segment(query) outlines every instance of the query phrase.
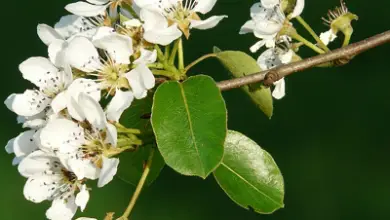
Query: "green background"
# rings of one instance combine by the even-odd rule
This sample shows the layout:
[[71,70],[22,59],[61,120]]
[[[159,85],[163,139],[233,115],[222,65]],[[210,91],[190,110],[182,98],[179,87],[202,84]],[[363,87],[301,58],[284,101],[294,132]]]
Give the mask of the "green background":
[[[285,208],[269,216],[253,213],[237,206],[219,188],[212,176],[203,181],[199,178],[180,176],[167,167],[154,184],[143,193],[135,209],[132,219],[152,220],[185,219],[268,219],[296,219],[300,220],[327,219],[390,219],[390,150],[389,127],[390,117],[389,58],[390,48],[388,44],[358,56],[350,65],[334,69],[314,69],[295,74],[287,78],[287,94],[285,98],[275,102],[276,109],[272,120],[268,120],[240,90],[224,92],[229,112],[229,127],[248,135],[273,155],[284,175],[286,188]],[[17,68],[19,63],[31,56],[47,56],[46,47],[36,35],[36,23],[54,24],[65,12],[63,8],[70,0],[41,0],[29,1],[2,1],[1,60],[1,100],[5,99],[11,92],[21,92],[31,85],[23,80]],[[194,31],[189,42],[185,44],[187,62],[212,51],[214,44],[222,49],[247,50],[256,41],[252,35],[241,36],[237,34],[240,27],[249,17],[249,6],[256,1],[242,0],[219,0],[213,14],[226,14],[230,16],[212,31]],[[12,156],[0,151],[1,178],[0,185],[0,219],[43,219],[48,203],[37,205],[24,200],[22,192],[25,179],[18,175],[16,168],[11,166]],[[389,29],[389,14],[390,0],[355,0],[347,2],[351,11],[359,15],[359,21],[354,23],[355,31],[354,42]],[[121,215],[134,189],[119,180],[115,180],[105,188],[93,190],[85,215],[102,218],[107,211],[114,211]],[[318,31],[326,30],[319,19],[327,10],[339,4],[339,0],[306,0],[306,9],[303,16]],[[16,116],[3,106],[0,110],[2,116],[1,143],[5,146],[7,140],[17,135],[22,130],[15,122]],[[197,73],[209,74],[217,80],[227,79],[227,73],[216,60],[208,60],[192,70]],[[305,57],[312,55],[311,51],[303,50],[301,55]]]

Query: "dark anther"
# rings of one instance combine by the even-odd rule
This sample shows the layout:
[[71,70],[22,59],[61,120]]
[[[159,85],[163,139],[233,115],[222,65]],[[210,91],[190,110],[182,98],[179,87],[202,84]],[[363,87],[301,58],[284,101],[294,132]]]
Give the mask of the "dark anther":
[[268,72],[265,76],[263,81],[263,85],[267,87],[270,87],[275,82],[279,80],[280,78],[279,74],[275,71],[272,71],[272,70]]

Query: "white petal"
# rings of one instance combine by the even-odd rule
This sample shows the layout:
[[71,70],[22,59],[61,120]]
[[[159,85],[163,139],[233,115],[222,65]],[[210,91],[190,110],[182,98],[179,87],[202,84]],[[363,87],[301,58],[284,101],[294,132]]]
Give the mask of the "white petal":
[[105,4],[109,2],[109,0],[88,0],[86,1],[92,4],[101,5]]
[[55,113],[57,114],[58,113],[67,107],[67,97],[65,92],[61,92],[55,97],[51,103],[51,106],[54,112]]
[[244,34],[251,33],[253,32],[255,28],[255,24],[253,20],[250,20],[246,22],[241,28],[239,34]]
[[23,157],[14,157],[12,161],[12,165],[15,166],[19,164],[20,164],[20,162],[25,158]]
[[291,62],[294,54],[293,50],[289,49],[287,52],[283,51],[283,52],[279,54],[279,58],[280,60],[283,64],[287,64]]
[[143,27],[145,31],[149,31],[157,28],[162,29],[167,28],[168,26],[168,22],[166,18],[159,12],[154,10],[142,9],[140,13],[140,17],[142,21],[144,21]]
[[335,40],[337,37],[338,36],[334,34],[332,30],[332,29],[329,30],[320,34],[320,38],[322,42],[326,45],[327,45],[331,42]]
[[103,156],[103,163],[102,168],[98,182],[98,187],[102,187],[111,181],[117,172],[117,168],[119,164],[119,159],[115,158],[107,158]]
[[285,82],[284,78],[283,78],[278,81],[274,83],[275,87],[272,93],[272,96],[277,99],[280,99],[284,97],[285,95]]
[[115,33],[115,29],[111,27],[103,26],[104,27],[100,27],[96,29],[96,32],[92,38],[92,42],[93,42],[107,36],[109,36]]
[[88,122],[95,128],[99,130],[101,130],[105,128],[107,123],[104,112],[100,104],[90,96],[85,94],[86,93],[81,93],[78,99],[78,103],[84,114]]
[[86,188],[86,185],[82,185],[82,186],[79,193],[76,196],[75,200],[75,204],[81,208],[79,209],[83,212],[88,202],[90,197],[89,192]]
[[62,37],[56,30],[49,26],[45,24],[39,24],[37,27],[37,32],[39,37],[42,41],[44,43],[47,45],[51,44],[54,40],[60,39],[64,39]]
[[157,3],[157,6],[160,0],[134,0],[134,1],[138,7],[144,8],[144,7],[152,5],[156,5]]
[[280,0],[261,0],[261,4],[266,8],[272,8],[276,6],[278,3],[279,5]]
[[67,95],[76,98],[76,102],[80,93],[84,93],[90,96],[96,101],[100,101],[101,96],[101,92],[99,86],[94,80],[82,78],[81,78],[74,80],[67,90]]
[[24,187],[24,188],[23,192],[26,199],[35,203],[39,203],[44,201],[46,200],[50,200],[55,193],[59,186],[61,179],[60,175],[44,175],[39,174],[29,177],[28,179]]
[[124,22],[123,21],[123,25],[127,28],[140,27],[142,26],[142,25],[141,21],[138,19],[130,19]]
[[175,40],[181,37],[182,33],[179,29],[178,29],[176,24],[172,25],[167,28],[157,29],[153,29],[145,32],[144,35],[144,39],[151,43],[159,44],[165,46],[171,43]]
[[79,1],[80,2],[73,3],[66,5],[65,9],[71,13],[77,15],[81,16],[90,17],[97,16],[103,14],[109,5],[108,4],[104,5],[95,5],[89,4],[85,2]]
[[23,132],[14,139],[13,144],[13,151],[17,157],[26,156],[38,149],[38,147],[35,143],[33,138],[35,133],[37,133],[33,130],[30,130]]
[[152,73],[144,64],[141,64],[137,66],[137,67],[126,74],[126,78],[127,78],[130,85],[135,98],[140,99],[144,98],[147,94],[147,90],[153,88],[155,83],[155,81],[154,77]]
[[122,91],[119,89],[117,89],[115,95],[110,102],[107,107],[106,112],[107,118],[108,120],[118,122],[123,112],[128,108],[129,108],[134,98],[134,97],[131,91],[125,91],[127,92]]
[[62,40],[55,40],[49,45],[48,50],[48,52],[50,60],[55,66],[59,67],[63,67],[65,64],[65,50],[68,44],[66,41]]
[[214,28],[221,20],[228,17],[229,16],[224,15],[222,16],[212,16],[205,20],[191,20],[190,28],[193,28],[202,30]]
[[99,55],[97,50],[94,46],[91,41],[84,37],[75,37],[75,38],[71,40],[66,51],[66,55],[67,61],[71,66],[83,71],[88,72],[93,72],[97,70],[101,65],[99,59]]
[[75,200],[74,195],[69,196],[71,197],[65,199],[57,198],[52,202],[52,206],[48,209],[46,213],[46,217],[50,220],[71,220],[75,214],[77,210],[77,205],[75,204]]
[[64,164],[66,164],[68,169],[72,171],[76,176],[79,180],[81,180],[85,178],[89,179],[94,180],[98,178],[100,174],[100,169],[96,167],[94,163],[91,160],[78,157],[78,158],[74,155],[70,154],[72,155],[63,155],[61,158]]
[[250,47],[250,51],[253,53],[257,52],[260,48],[264,46],[266,42],[263,40],[257,42],[252,46]]
[[60,119],[55,119],[50,121],[41,131],[39,136],[42,146],[53,150],[57,150],[62,153],[74,152],[78,148],[85,143],[84,135],[84,131],[82,127],[81,127],[76,123],[70,120],[66,119],[58,118]]
[[5,151],[9,154],[15,153],[14,152],[14,142],[16,138],[17,137],[13,138],[8,141],[6,146],[5,147]]
[[[25,177],[31,177],[35,175],[41,175],[45,174],[45,171],[49,170],[50,172],[55,171],[59,171],[63,168],[58,158],[54,156],[51,154],[44,152],[40,150],[37,150],[25,157],[20,163],[18,167],[18,170],[21,175]],[[47,173],[48,175],[52,173]]]
[[130,57],[133,53],[133,50],[132,39],[128,36],[117,34],[116,33],[101,38],[93,42],[95,46],[101,49],[103,49],[107,51],[111,59],[116,63],[126,64],[130,64]]
[[152,51],[141,48],[141,54],[139,58],[132,63],[137,64],[143,63],[146,64],[154,63],[157,59],[157,51],[155,50]]
[[107,125],[107,136],[106,140],[108,144],[109,143],[114,147],[118,146],[117,145],[117,130],[115,126],[109,123]]
[[67,39],[77,34],[83,33],[95,28],[95,25],[93,24],[87,19],[83,17],[75,15],[67,15],[61,17],[60,21],[56,23],[54,27],[56,31],[62,35],[65,39]]
[[291,15],[291,19],[292,18],[299,16],[303,11],[305,4],[305,0],[296,0],[296,4],[294,9]]
[[203,13],[201,14],[205,14],[212,10],[212,9],[216,3],[217,0],[199,0],[193,10],[193,11]]
[[37,86],[40,87],[45,83],[42,81],[48,79],[52,77],[56,77],[59,71],[53,64],[49,59],[42,57],[32,57],[20,63],[19,68],[20,72],[22,72],[23,76],[24,79],[28,80]]
[[27,90],[22,94],[12,94],[5,100],[5,104],[9,110],[10,110],[21,116],[33,116],[43,111],[49,104],[51,100],[52,99],[50,99],[40,92],[35,90]]

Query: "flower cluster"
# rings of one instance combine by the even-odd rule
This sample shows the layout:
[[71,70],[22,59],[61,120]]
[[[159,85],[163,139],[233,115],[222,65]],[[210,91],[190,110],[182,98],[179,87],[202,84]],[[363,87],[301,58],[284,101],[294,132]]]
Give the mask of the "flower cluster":
[[148,96],[148,91],[155,87],[155,78],[151,68],[159,65],[157,46],[168,45],[183,35],[189,39],[191,29],[208,29],[217,25],[225,16],[212,16],[205,20],[201,19],[198,13],[207,14],[213,7],[217,0],[137,0],[133,1],[119,0],[88,0],[70,4],[65,7],[71,14],[63,17],[52,27],[45,24],[39,24],[37,28],[38,36],[48,48],[48,57],[31,57],[20,64],[19,69],[24,79],[32,83],[33,87],[22,93],[11,94],[5,101],[6,107],[18,115],[17,120],[26,130],[8,142],[6,151],[15,155],[13,164],[18,166],[18,172],[27,179],[24,189],[25,198],[35,203],[39,203],[46,200],[53,201],[46,213],[48,219],[68,220],[73,218],[78,208],[83,212],[89,199],[88,180],[97,180],[98,187],[102,187],[111,181],[117,172],[119,160],[116,156],[124,151],[140,145],[141,141],[136,136],[119,132],[127,129],[118,123],[123,112],[130,107],[134,99],[142,99]]

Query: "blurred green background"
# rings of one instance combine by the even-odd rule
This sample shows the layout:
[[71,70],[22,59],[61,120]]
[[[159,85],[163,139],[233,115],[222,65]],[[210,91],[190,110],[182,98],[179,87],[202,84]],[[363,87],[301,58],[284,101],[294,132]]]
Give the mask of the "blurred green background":
[[[284,175],[286,191],[285,208],[271,215],[260,215],[238,207],[219,188],[212,176],[204,181],[199,178],[181,176],[166,167],[155,183],[144,191],[131,218],[135,220],[218,219],[296,219],[300,220],[327,219],[390,219],[390,147],[389,131],[390,113],[389,63],[390,46],[387,44],[358,56],[351,64],[335,69],[313,69],[287,77],[287,94],[285,98],[275,102],[276,109],[272,120],[267,119],[240,90],[224,92],[229,112],[229,127],[251,137],[272,154]],[[41,23],[54,24],[65,12],[63,8],[70,0],[2,1],[3,11],[0,16],[3,26],[1,33],[2,50],[1,57],[2,72],[1,101],[13,92],[21,92],[30,85],[23,80],[17,68],[19,63],[31,56],[47,56],[46,47],[36,35],[36,24]],[[230,17],[211,31],[194,31],[190,41],[185,44],[187,62],[212,51],[214,45],[224,49],[242,50],[248,52],[248,48],[256,41],[252,35],[239,36],[238,29],[249,17],[249,7],[256,1],[242,0],[219,0],[213,14],[226,14]],[[25,200],[22,192],[25,179],[18,175],[16,168],[11,166],[12,156],[0,151],[2,174],[0,185],[0,219],[43,219],[48,203],[37,205]],[[389,29],[389,14],[390,0],[354,0],[347,2],[349,9],[359,15],[359,21],[354,23],[355,31],[352,41],[357,41]],[[102,189],[94,189],[84,216],[93,216],[102,219],[106,211],[114,211],[121,215],[134,189],[117,179]],[[339,0],[306,0],[306,7],[303,16],[318,31],[326,31],[326,27],[322,25],[320,19],[328,10],[339,4]],[[16,116],[3,105],[0,110],[2,115],[1,142],[4,146],[9,139],[17,135],[22,130],[16,123]],[[227,73],[216,60],[208,60],[195,68],[192,72],[209,74],[217,80],[228,79]],[[311,51],[301,50],[304,57],[312,55]]]

